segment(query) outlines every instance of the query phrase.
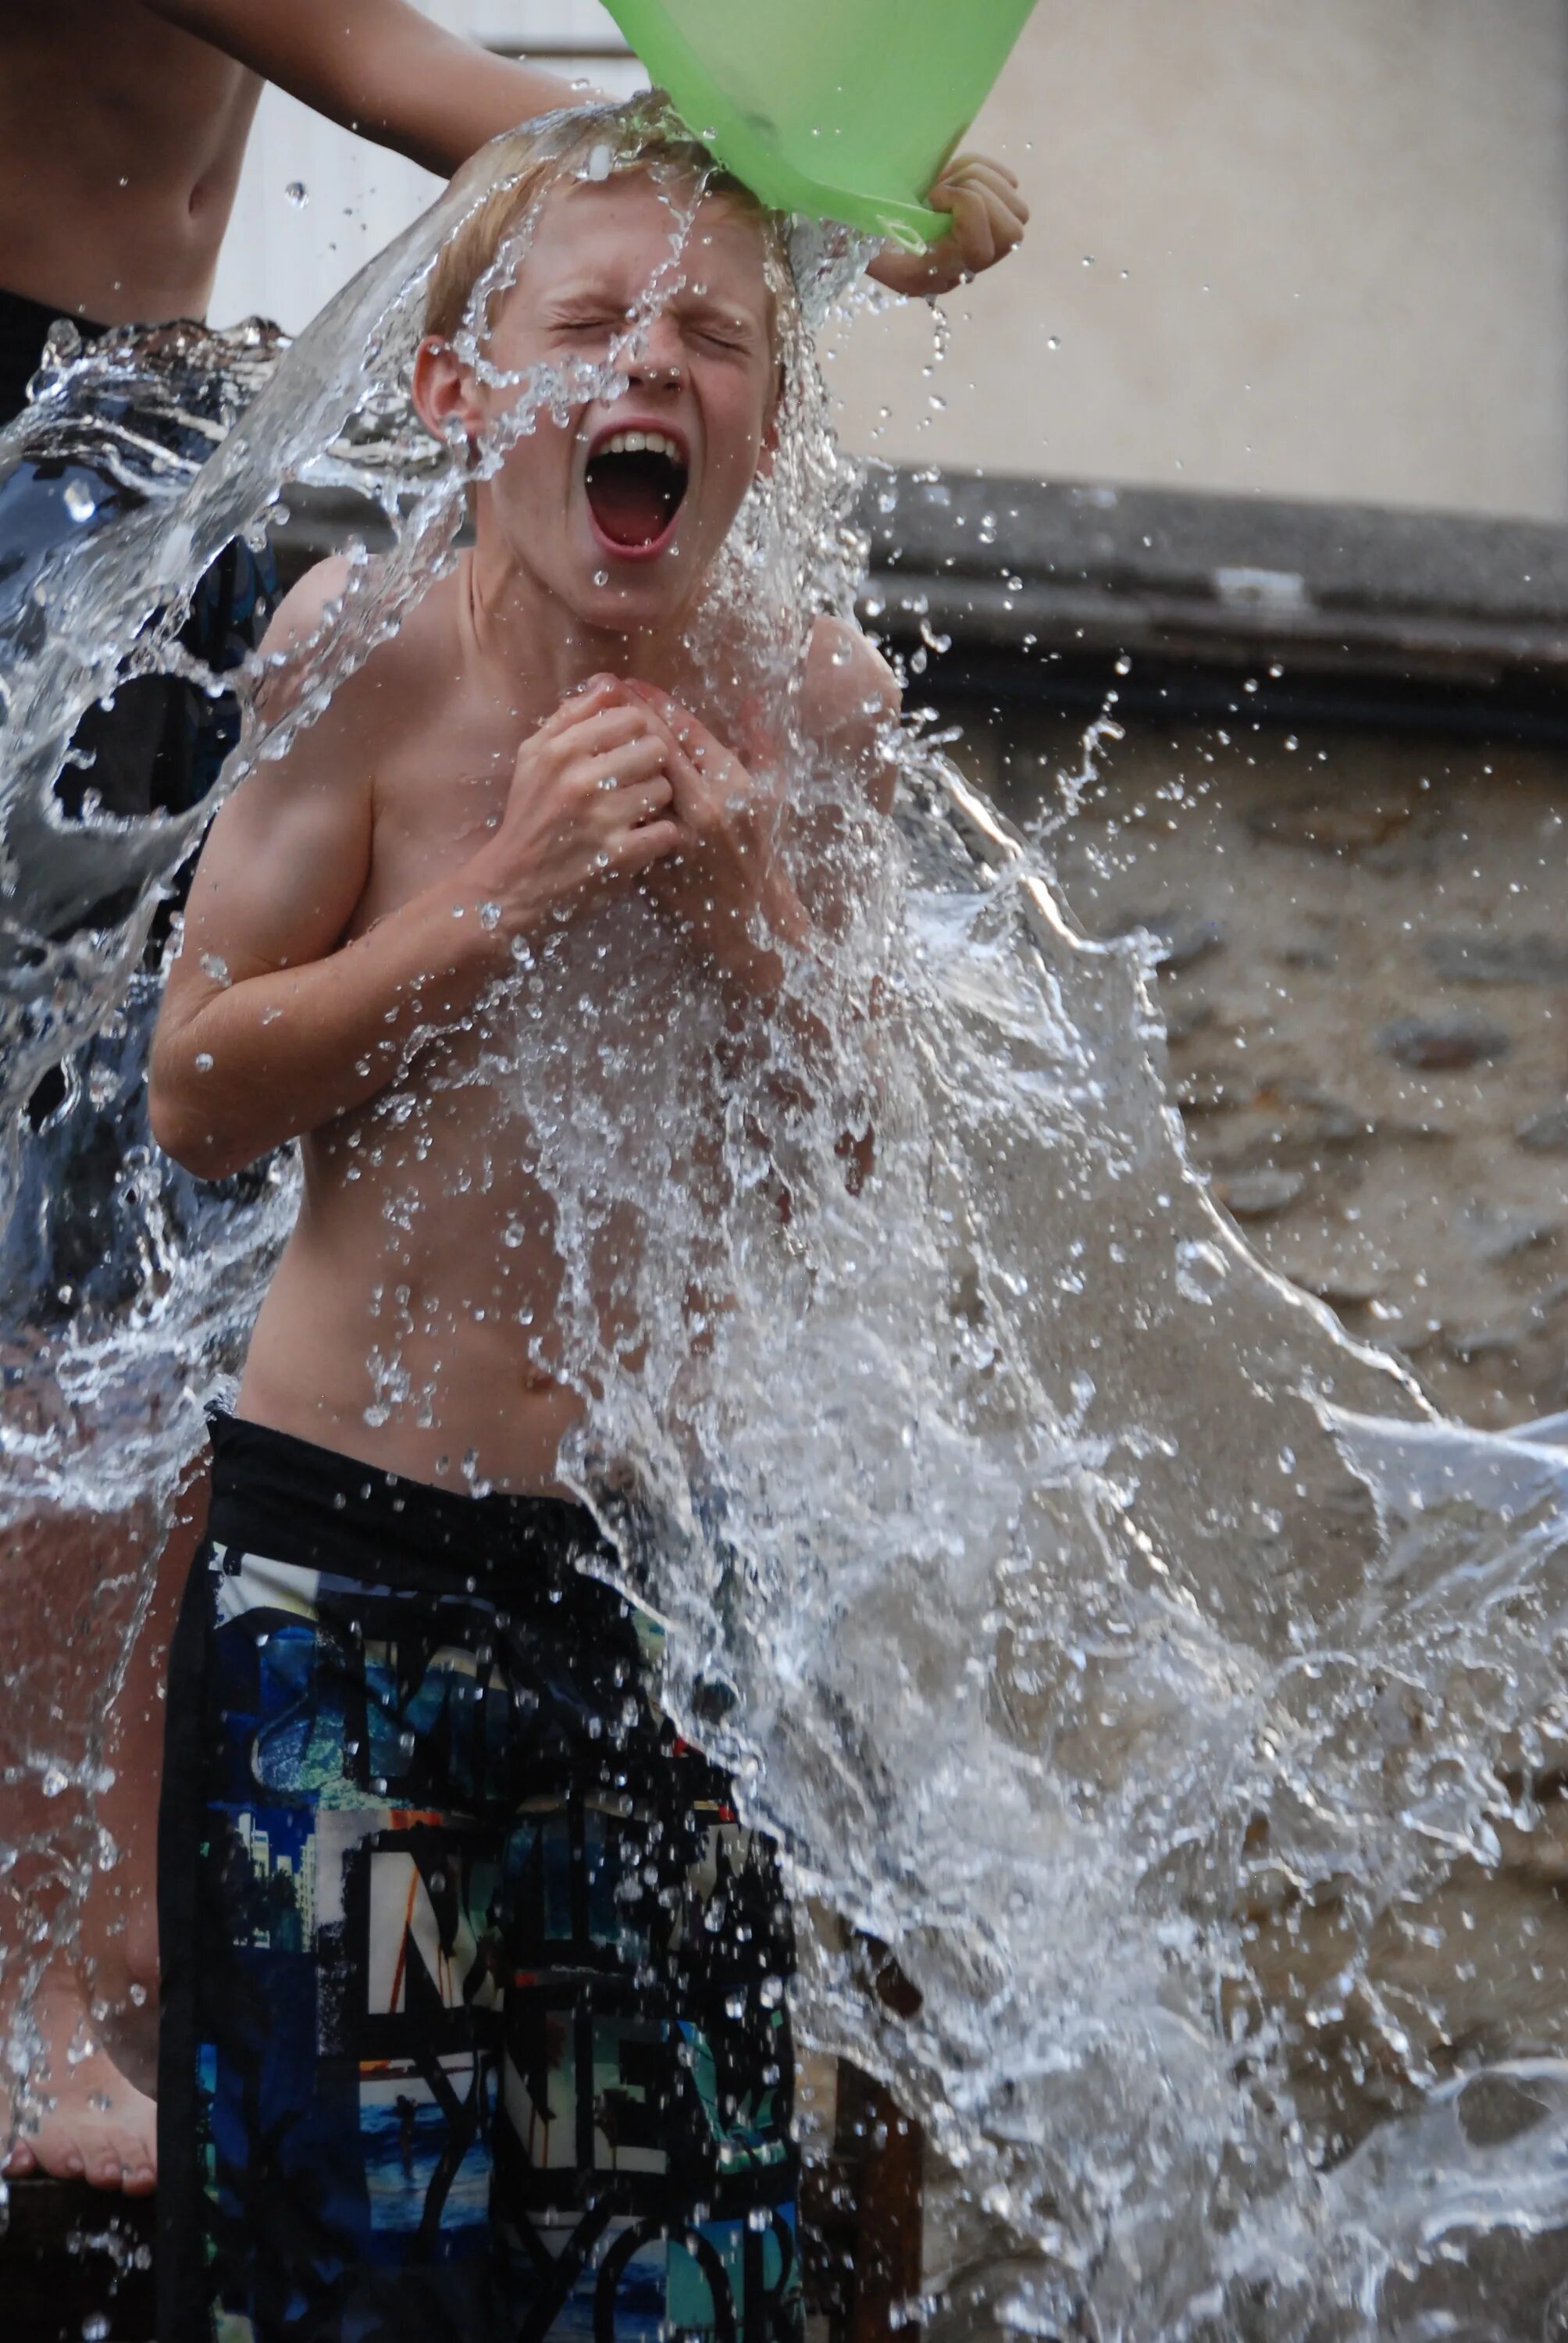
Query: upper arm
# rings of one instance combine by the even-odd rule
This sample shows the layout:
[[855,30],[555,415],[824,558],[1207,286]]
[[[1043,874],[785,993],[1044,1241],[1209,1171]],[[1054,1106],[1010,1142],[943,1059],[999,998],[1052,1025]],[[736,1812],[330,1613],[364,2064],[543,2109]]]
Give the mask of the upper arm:
[[[219,811],[201,854],[186,910],[181,950],[168,982],[164,1018],[173,1027],[186,1023],[216,991],[254,977],[325,958],[340,940],[365,890],[370,865],[373,750],[367,745],[360,672],[343,686],[319,718],[297,731],[284,758],[256,763]],[[341,591],[347,565],[331,561],[312,571],[282,603],[264,639],[263,655],[292,649],[316,631]]]
[[436,172],[448,175],[491,137],[542,113],[580,101],[566,79],[536,67],[498,56],[444,29],[407,0],[146,0],[156,14],[215,46],[330,118],[397,149]]

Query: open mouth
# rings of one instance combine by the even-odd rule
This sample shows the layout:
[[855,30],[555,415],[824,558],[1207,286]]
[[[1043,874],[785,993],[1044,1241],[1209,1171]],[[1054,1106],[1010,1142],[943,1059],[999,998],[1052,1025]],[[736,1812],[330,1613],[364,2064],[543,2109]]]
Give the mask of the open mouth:
[[689,475],[686,447],[672,435],[654,430],[631,429],[609,433],[592,449],[586,470],[585,488],[591,516],[602,539],[622,554],[648,554],[661,549],[669,536],[686,493]]

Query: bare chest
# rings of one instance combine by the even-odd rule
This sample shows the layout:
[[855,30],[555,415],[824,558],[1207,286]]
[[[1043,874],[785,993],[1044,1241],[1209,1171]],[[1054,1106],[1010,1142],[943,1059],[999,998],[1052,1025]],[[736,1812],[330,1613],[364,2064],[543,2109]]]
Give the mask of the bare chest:
[[357,934],[430,886],[454,875],[476,854],[495,830],[508,804],[521,729],[487,714],[455,709],[398,739],[383,742],[373,787],[371,857],[367,883],[350,931]]

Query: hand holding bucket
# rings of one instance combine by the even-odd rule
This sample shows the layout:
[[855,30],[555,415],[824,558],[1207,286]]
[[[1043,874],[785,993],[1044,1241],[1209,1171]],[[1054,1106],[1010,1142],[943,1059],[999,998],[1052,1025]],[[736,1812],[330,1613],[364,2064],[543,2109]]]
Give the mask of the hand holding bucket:
[[914,249],[933,243],[949,230],[950,219],[922,200],[998,78],[1035,0],[605,0],[626,36],[694,133],[769,206],[835,221]]

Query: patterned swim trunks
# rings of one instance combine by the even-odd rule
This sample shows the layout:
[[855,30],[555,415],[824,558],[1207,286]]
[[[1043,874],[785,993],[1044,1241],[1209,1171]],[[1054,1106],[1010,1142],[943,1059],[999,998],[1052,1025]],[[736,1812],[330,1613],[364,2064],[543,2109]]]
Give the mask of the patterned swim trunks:
[[677,1738],[656,1704],[658,1627],[576,1564],[603,1546],[587,1512],[556,1500],[461,1496],[397,1480],[284,1435],[219,1418],[209,1535],[194,1566],[172,1656],[158,1887],[164,1970],[160,2117],[160,2343],[798,2343],[804,2333],[790,2133],[789,1925],[772,1844],[738,1825],[725,1776]]

